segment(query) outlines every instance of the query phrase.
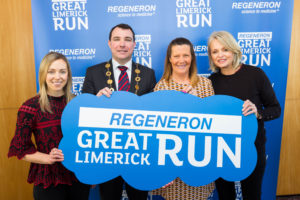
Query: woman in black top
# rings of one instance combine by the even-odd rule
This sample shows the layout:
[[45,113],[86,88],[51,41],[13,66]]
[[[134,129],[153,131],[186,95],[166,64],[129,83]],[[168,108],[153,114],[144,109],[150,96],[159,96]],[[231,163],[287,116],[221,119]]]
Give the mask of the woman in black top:
[[[261,190],[263,175],[265,170],[266,160],[265,150],[266,136],[264,126],[264,121],[271,120],[280,117],[281,109],[271,84],[265,73],[260,68],[248,65],[241,64],[241,60],[242,54],[239,46],[236,41],[230,33],[223,31],[211,33],[208,43],[208,51],[210,68],[214,73],[209,77],[211,80],[216,94],[228,95],[236,97],[244,101],[242,111],[245,116],[255,113],[258,121],[258,131],[255,143],[258,155],[256,168],[249,177],[241,181],[243,200],[257,200],[261,199]],[[216,181],[216,185],[220,200],[235,200],[236,198],[234,182],[230,182],[221,178]]]

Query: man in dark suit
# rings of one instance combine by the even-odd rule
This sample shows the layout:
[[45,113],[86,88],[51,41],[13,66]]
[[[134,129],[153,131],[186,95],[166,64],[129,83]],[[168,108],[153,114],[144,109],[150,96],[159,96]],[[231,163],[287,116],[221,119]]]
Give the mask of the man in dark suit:
[[[136,63],[132,61],[132,54],[136,44],[135,41],[135,35],[133,30],[128,24],[119,24],[114,27],[110,31],[108,44],[111,50],[112,55],[112,59],[106,62],[87,68],[85,79],[83,84],[82,93],[90,93],[99,96],[105,95],[109,98],[113,91],[120,90],[134,93],[138,95],[142,95],[153,91],[156,83],[155,75],[152,69]],[[101,200],[121,200],[122,192],[124,181],[120,176],[114,179],[100,185],[100,196]],[[146,200],[148,192],[144,191],[138,190],[125,183],[127,193],[129,200]]]

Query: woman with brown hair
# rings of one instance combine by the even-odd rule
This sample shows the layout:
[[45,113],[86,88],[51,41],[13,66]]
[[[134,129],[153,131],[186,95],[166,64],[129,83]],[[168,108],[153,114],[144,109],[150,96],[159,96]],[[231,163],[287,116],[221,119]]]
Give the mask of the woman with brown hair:
[[[173,90],[180,91],[194,95],[203,98],[209,96],[214,95],[214,93],[211,82],[210,80],[201,76],[197,75],[196,57],[194,52],[192,43],[188,39],[184,38],[176,38],[169,44],[165,61],[164,73],[161,79],[157,84],[154,89],[154,91],[165,90]],[[152,191],[153,194],[161,195],[167,200],[206,200],[214,189],[214,182],[207,185],[198,187],[190,186],[186,184],[180,179],[176,178],[174,181],[167,185],[162,188]]]

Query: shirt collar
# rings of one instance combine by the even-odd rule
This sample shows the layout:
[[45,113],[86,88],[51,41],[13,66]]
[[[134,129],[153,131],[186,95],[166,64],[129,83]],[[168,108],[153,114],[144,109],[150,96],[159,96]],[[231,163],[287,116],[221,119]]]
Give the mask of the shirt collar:
[[126,65],[120,65],[116,60],[112,59],[112,61],[113,69],[116,70],[118,69],[118,66],[125,66],[129,69],[126,70],[131,71],[132,65],[132,59],[131,59],[126,63],[124,64]]

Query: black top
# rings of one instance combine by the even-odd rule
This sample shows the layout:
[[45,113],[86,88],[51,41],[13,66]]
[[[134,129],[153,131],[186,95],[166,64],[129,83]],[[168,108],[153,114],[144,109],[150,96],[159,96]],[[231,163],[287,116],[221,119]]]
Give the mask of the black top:
[[255,104],[259,113],[262,117],[262,119],[258,121],[258,135],[256,139],[256,144],[264,145],[265,141],[264,124],[263,122],[277,118],[280,116],[281,110],[280,105],[275,95],[274,91],[270,82],[265,73],[260,68],[248,65],[242,64],[241,68],[233,75],[224,75],[220,72],[214,73],[208,78],[211,79],[215,94],[219,94],[232,96],[240,99],[244,101],[248,99]]

